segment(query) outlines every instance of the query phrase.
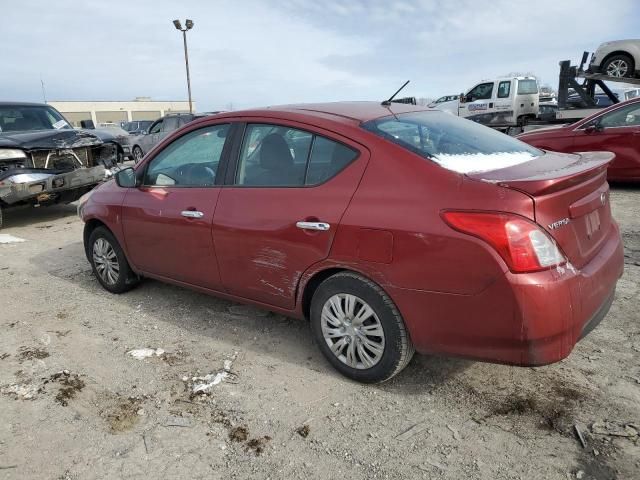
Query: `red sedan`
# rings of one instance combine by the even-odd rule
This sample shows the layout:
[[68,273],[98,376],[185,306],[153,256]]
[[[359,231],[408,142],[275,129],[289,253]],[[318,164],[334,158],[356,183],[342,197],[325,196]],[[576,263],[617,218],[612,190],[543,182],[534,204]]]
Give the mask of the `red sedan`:
[[120,293],[131,288],[144,276],[241,302],[249,302],[289,316],[309,319],[318,346],[335,369],[360,382],[386,381],[405,367],[415,352],[448,354],[517,365],[540,365],[555,362],[569,355],[577,341],[597,325],[609,310],[623,266],[622,240],[610,210],[606,168],[614,155],[605,152],[576,155],[549,154],[485,127],[442,112],[411,106],[363,102],[292,106],[220,114],[188,124],[158,145],[135,167],[120,171],[113,180],[100,185],[78,205],[84,224],[84,245],[97,279],[109,292]]
[[640,180],[640,97],[626,102],[613,105],[584,119],[572,124],[558,128],[535,130],[521,134],[517,138],[529,144],[545,150],[570,153],[588,151],[611,151],[617,156],[608,168],[608,179],[613,181]]

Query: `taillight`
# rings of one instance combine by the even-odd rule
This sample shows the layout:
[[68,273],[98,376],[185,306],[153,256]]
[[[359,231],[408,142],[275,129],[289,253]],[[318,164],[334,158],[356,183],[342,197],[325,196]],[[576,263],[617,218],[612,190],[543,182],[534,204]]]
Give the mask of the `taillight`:
[[541,271],[563,264],[566,260],[553,241],[537,224],[517,215],[504,213],[457,211],[447,211],[442,213],[442,217],[448,225],[461,232],[475,236],[487,242],[497,251],[507,264],[510,270],[517,273]]

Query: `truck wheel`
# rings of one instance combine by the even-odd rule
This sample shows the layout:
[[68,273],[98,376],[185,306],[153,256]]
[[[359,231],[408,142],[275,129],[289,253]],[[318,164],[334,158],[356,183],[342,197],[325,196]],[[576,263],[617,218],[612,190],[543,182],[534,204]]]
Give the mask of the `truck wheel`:
[[113,234],[106,227],[98,227],[90,234],[88,243],[89,251],[89,256],[93,271],[100,284],[108,291],[112,293],[123,293],[131,289],[139,283],[139,277],[132,271],[123,251]]
[[319,285],[312,298],[310,317],[312,331],[320,349],[331,365],[344,375],[359,382],[370,383],[386,381],[401,371],[410,361],[414,353],[414,348],[402,318],[396,306],[379,285],[357,274],[349,272],[342,272],[328,278]]
[[634,73],[634,67],[633,60],[628,55],[620,54],[611,57],[604,63],[601,70],[608,76],[617,78],[632,77]]

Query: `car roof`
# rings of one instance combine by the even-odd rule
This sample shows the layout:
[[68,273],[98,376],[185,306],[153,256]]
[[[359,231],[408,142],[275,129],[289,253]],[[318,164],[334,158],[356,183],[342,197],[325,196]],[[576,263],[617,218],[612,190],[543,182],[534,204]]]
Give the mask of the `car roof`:
[[257,116],[277,118],[293,114],[297,117],[302,117],[308,119],[329,119],[340,123],[357,124],[382,117],[397,114],[420,111],[434,111],[430,108],[406,104],[394,103],[383,105],[379,102],[367,101],[352,102],[313,103],[273,106],[255,109],[225,112],[216,115],[216,118],[220,118],[244,116]]

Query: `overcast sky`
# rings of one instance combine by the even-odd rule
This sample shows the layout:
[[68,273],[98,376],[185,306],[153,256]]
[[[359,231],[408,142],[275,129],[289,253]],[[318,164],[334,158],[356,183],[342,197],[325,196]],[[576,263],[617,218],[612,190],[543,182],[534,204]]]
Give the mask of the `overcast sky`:
[[640,0],[489,0],[356,0],[206,1],[146,0],[72,1],[0,0],[3,38],[0,44],[0,100],[42,101],[41,78],[45,81],[47,100],[129,100],[141,95],[160,100],[187,99],[181,34],[174,29],[171,20],[192,18],[196,26],[188,34],[193,96],[200,111],[285,103],[345,100],[380,100],[392,94],[407,78],[412,80],[403,95],[430,97],[460,93],[479,80],[514,72],[534,72],[543,82],[557,87],[558,61],[564,59],[578,60],[583,50],[593,51],[602,41],[640,37]]

